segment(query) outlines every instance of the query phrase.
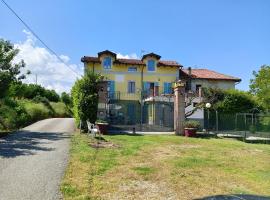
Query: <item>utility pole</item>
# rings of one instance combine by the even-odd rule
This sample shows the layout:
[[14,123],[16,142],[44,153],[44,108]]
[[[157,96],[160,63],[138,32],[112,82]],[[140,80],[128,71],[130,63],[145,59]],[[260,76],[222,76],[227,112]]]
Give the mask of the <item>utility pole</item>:
[[[143,126],[143,112],[144,104],[143,99],[144,91],[143,76],[144,65],[142,65],[141,68],[141,89],[140,100],[141,106],[140,121],[140,129],[142,132]],[[141,50],[141,60],[143,55],[143,53],[146,51],[142,50]]]

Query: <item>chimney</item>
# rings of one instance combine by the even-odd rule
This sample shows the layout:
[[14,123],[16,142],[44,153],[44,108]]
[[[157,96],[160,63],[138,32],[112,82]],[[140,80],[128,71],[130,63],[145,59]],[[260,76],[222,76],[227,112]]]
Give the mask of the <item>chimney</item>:
[[188,67],[188,77],[189,75],[188,80],[188,89],[190,92],[191,88],[191,84],[192,72],[191,67]]

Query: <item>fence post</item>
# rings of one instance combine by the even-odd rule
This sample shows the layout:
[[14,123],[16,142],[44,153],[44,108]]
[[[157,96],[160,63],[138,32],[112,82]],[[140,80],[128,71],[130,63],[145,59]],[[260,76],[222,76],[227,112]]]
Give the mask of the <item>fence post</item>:
[[247,128],[247,122],[246,113],[244,114],[245,118],[245,126],[244,139],[243,137],[244,143],[246,141],[246,137],[247,133],[246,134]]
[[218,132],[218,111],[216,109],[216,132]]

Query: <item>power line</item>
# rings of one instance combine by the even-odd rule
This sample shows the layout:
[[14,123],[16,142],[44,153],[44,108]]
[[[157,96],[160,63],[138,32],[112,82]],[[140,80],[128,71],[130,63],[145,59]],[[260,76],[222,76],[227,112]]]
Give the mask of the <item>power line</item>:
[[60,56],[58,56],[58,54],[45,43],[33,30],[13,9],[3,0],[1,0],[4,5],[15,15],[28,30],[43,44],[50,52],[56,56],[58,60],[59,60],[74,73],[75,73],[77,77],[78,75],[80,78],[80,76],[75,70],[68,66]]

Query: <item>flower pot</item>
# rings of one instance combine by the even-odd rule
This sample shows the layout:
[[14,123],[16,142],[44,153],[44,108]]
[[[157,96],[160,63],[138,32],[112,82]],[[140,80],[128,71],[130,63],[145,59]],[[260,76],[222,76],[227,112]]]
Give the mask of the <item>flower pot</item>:
[[184,135],[187,137],[195,137],[196,135],[196,133],[197,129],[195,128],[184,128]]
[[106,134],[108,129],[108,123],[96,123],[97,126],[100,133],[102,134]]

